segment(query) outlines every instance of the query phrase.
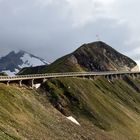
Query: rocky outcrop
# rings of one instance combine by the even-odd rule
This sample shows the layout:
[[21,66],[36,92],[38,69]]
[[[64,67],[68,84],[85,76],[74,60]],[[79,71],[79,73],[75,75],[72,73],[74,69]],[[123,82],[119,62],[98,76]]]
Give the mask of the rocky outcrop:
[[77,58],[78,63],[88,71],[131,71],[135,67],[137,66],[136,62],[135,62],[131,59],[124,55],[120,53],[108,45],[103,42],[96,42],[92,43],[86,44],[83,45],[72,54]]

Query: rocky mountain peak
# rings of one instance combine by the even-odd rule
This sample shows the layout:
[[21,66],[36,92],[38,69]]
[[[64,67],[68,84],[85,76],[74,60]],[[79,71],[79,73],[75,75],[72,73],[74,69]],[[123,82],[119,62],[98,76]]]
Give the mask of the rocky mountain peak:
[[133,69],[133,68],[137,66],[136,62],[133,61],[133,60],[122,54],[117,51],[110,46],[103,42],[99,41],[98,42],[88,43],[89,44],[84,44],[73,53],[73,54],[78,61],[78,65],[79,64],[87,70],[90,71],[106,71],[113,70],[120,71],[118,70],[129,71]]

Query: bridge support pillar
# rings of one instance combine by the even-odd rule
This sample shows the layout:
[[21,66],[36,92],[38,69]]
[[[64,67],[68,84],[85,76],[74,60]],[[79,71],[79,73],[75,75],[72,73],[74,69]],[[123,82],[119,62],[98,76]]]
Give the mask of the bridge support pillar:
[[138,78],[140,76],[136,73],[134,74],[135,78]]
[[114,75],[105,75],[105,78],[109,81],[113,81],[114,79]]
[[89,80],[94,80],[94,76],[89,76]]
[[32,79],[31,82],[31,87],[33,90],[34,83],[34,79]]
[[109,75],[110,82],[111,81],[115,80],[114,79],[113,75]]
[[92,80],[91,76],[87,76],[88,79],[91,80]]
[[22,80],[19,81],[19,86],[22,87]]
[[31,79],[29,82],[29,84],[31,88],[32,90],[34,86],[34,79]]
[[118,76],[118,79],[122,79],[122,75],[120,73]]
[[45,77],[43,80],[43,83],[47,81],[47,79]]
[[134,80],[136,78],[135,74],[131,74],[131,76]]
[[104,78],[108,80],[108,75],[103,76],[106,77]]
[[83,76],[83,79],[85,79],[85,76]]
[[114,80],[115,79],[118,79],[118,75],[113,75]]
[[110,79],[109,75],[105,75],[105,77],[109,82],[110,80]]
[[138,72],[137,77],[140,78],[140,74]]
[[7,86],[9,86],[10,81],[7,81]]

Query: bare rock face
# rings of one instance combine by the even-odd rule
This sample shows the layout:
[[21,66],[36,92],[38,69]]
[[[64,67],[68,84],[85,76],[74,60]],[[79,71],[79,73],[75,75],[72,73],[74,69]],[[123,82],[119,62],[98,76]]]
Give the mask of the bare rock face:
[[103,42],[95,42],[93,43],[85,44],[83,45],[74,52],[73,55],[76,57],[79,64],[80,65],[88,71],[129,71],[133,70],[138,71],[137,66],[136,62],[135,62],[131,59],[124,55],[118,52],[114,49],[108,45]]
[[73,55],[72,55],[68,58],[68,62],[69,61],[74,64],[78,64],[77,58]]

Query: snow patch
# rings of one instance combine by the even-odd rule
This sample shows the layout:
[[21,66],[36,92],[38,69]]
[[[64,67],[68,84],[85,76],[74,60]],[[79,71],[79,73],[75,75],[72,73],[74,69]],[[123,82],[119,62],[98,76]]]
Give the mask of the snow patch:
[[17,69],[15,69],[15,73],[18,73],[20,71]]
[[29,54],[24,54],[22,58],[21,56],[21,61],[22,59],[23,63],[20,67],[19,65],[20,68],[27,67],[31,67],[29,66],[35,67],[36,66],[43,65],[46,63],[44,62],[43,62],[37,58],[29,56],[31,55]]
[[[14,51],[14,54],[13,51],[11,52],[5,56],[4,55],[5,59],[5,62],[3,62],[7,65],[6,68],[1,68],[1,72],[5,72],[6,73],[10,76],[13,76],[19,72],[19,70],[20,70],[25,67],[32,67],[44,65],[48,64],[47,61],[46,61],[43,59],[35,56],[27,52],[23,51]],[[13,64],[15,65],[11,68],[9,61],[9,59],[11,59],[15,60],[15,58],[17,58],[16,63],[17,64]],[[12,57],[14,58],[11,58],[10,54],[12,54]],[[2,66],[5,67],[5,66],[6,65]],[[1,57],[0,59],[2,59]]]
[[40,84],[34,84],[34,87],[37,89],[42,85]]
[[18,50],[14,50],[15,54],[18,54],[20,52]]
[[6,71],[1,71],[7,74],[9,76],[15,76],[15,72],[11,72],[10,70],[4,70]]
[[67,118],[67,119],[80,126],[79,122],[73,117],[71,116],[65,118]]

